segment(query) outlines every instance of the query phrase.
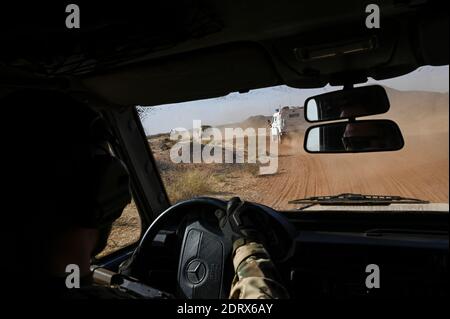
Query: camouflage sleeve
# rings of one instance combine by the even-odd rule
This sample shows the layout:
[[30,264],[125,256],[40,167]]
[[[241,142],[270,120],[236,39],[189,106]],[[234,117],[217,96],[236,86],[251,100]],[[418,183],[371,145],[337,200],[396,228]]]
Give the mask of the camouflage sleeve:
[[237,249],[233,260],[235,275],[230,294],[230,299],[285,299],[290,297],[284,287],[279,282],[279,278],[276,269],[263,245],[255,242],[251,242],[242,246]]

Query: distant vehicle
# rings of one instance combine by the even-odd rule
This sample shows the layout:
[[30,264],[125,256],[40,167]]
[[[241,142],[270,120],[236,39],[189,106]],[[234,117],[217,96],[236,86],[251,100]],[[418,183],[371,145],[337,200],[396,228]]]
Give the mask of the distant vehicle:
[[271,125],[271,137],[273,141],[278,140],[281,144],[286,136],[287,137],[289,134],[297,132],[301,126],[303,114],[303,107],[287,106],[277,109],[272,118]]

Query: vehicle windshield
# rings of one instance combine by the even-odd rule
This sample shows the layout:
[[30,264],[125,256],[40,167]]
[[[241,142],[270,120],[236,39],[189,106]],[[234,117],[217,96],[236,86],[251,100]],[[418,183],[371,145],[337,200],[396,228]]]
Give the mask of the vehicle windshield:
[[341,89],[329,86],[318,89],[296,89],[284,86],[253,90],[246,93],[233,93],[220,98],[149,107],[138,106],[137,110],[169,197],[172,203],[200,196],[209,196],[227,199],[237,195],[243,199],[261,203],[280,210],[297,210],[300,204],[292,200],[315,196],[330,196],[345,193],[399,196],[419,199],[433,203],[444,203],[448,210],[449,188],[449,119],[448,66],[442,67],[423,67],[405,76],[382,81],[371,80],[363,85],[378,84],[385,87],[391,106],[387,113],[368,117],[363,119],[388,119],[397,122],[403,135],[405,145],[401,151],[368,153],[328,154],[308,154],[303,148],[305,130],[312,125],[304,119],[303,106],[307,97]]

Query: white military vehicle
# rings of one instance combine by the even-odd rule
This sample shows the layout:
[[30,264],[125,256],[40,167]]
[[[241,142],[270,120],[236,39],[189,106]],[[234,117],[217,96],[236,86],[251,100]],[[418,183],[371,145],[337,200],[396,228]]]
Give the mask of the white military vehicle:
[[294,107],[286,106],[276,110],[276,111],[273,115],[271,123],[271,137],[273,141],[278,140],[281,144],[286,136],[287,137],[289,134],[298,132],[300,128],[303,121],[303,107]]

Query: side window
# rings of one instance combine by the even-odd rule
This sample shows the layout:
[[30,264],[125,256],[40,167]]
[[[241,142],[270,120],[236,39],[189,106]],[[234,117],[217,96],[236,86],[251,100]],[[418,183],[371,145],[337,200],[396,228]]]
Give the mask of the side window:
[[141,219],[134,201],[132,201],[124,210],[120,218],[116,220],[113,224],[111,232],[107,242],[107,246],[101,253],[96,256],[96,258],[100,258],[110,254],[118,250],[128,246],[135,243],[139,240],[141,233]]
[[[140,239],[141,231],[141,220],[136,204],[133,199],[130,204],[127,205],[123,211],[121,216],[113,223],[112,227],[111,232],[108,238],[107,244],[104,250],[95,257],[100,258],[108,255],[112,253],[135,243]],[[109,150],[111,154],[115,154],[110,146]]]

